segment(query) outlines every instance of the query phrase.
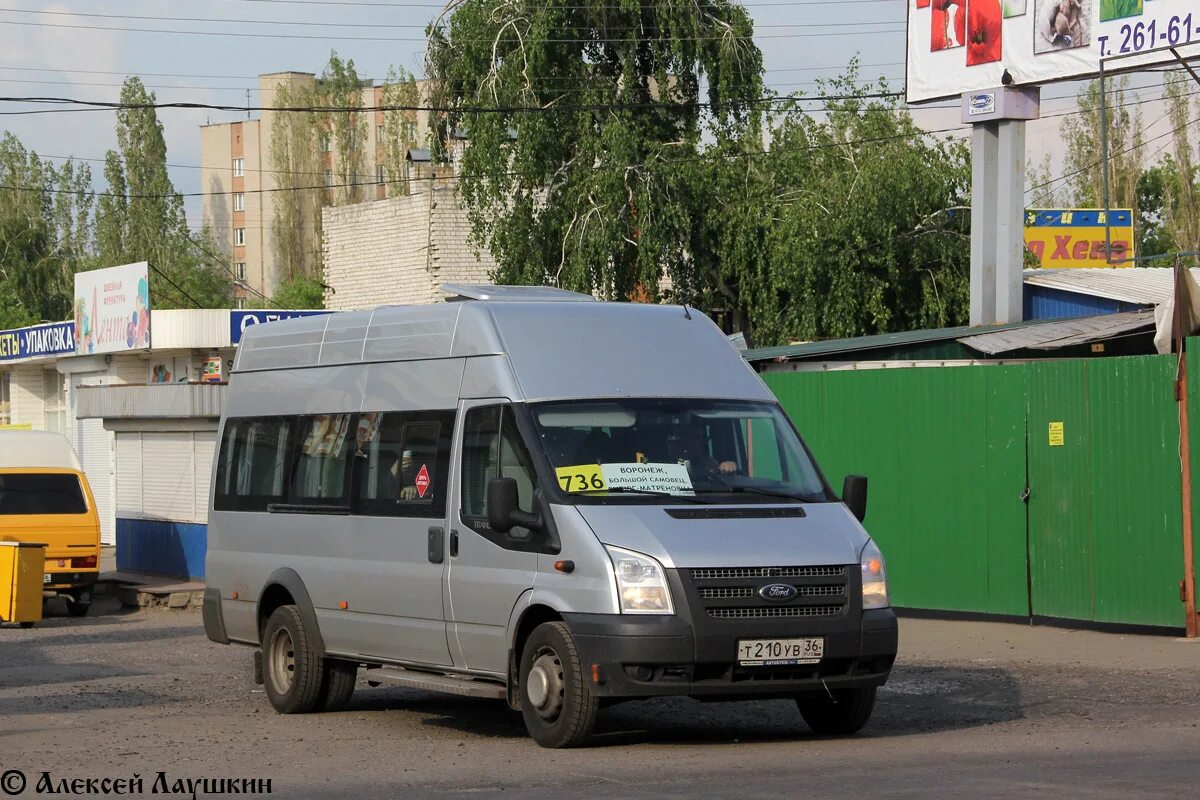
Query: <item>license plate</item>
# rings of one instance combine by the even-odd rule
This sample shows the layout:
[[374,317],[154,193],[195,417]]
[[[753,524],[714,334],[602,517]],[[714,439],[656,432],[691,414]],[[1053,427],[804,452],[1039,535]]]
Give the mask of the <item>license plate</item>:
[[51,573],[44,573],[43,578],[43,584],[47,584],[51,583],[52,577]]
[[738,661],[741,666],[777,666],[811,664],[819,663],[824,653],[824,639],[820,636],[806,638],[738,640]]

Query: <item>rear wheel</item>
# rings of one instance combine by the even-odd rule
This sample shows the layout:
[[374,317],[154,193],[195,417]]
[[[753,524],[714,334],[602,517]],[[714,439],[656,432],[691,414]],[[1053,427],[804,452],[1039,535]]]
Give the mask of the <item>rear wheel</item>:
[[529,734],[539,745],[549,748],[562,748],[578,746],[586,741],[593,731],[599,707],[598,700],[586,681],[575,644],[567,626],[561,622],[548,622],[538,626],[529,636],[522,653],[519,672],[521,712]]
[[66,594],[66,608],[67,612],[70,617],[81,617],[86,616],[91,606],[91,592],[87,590],[75,590]]
[[826,693],[801,696],[796,698],[796,703],[803,718],[813,732],[822,735],[848,735],[858,732],[870,718],[876,701],[876,687],[834,690]]
[[324,673],[320,704],[321,710],[332,711],[340,710],[346,706],[353,693],[357,677],[358,664],[338,659],[326,658],[324,664]]
[[265,627],[263,639],[264,689],[273,707],[280,713],[306,713],[314,710],[321,698],[323,671],[322,659],[316,654],[309,643],[306,630],[298,609],[293,604],[278,607],[270,616]]

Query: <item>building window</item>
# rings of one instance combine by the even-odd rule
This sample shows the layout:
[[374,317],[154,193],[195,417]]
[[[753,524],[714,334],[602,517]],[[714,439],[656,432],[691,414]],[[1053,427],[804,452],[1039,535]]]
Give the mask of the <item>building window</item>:
[[12,424],[10,379],[10,374],[7,372],[0,372],[0,427]]
[[376,182],[380,184],[385,182],[385,166],[381,164],[377,165],[376,172]]
[[43,373],[43,392],[44,430],[61,433],[66,433],[66,415],[67,409],[65,393],[65,377],[53,369],[45,369]]
[[235,274],[235,278],[239,281],[245,281],[246,277],[246,262],[236,262],[234,266]]
[[325,132],[320,135],[320,148],[321,152],[326,153],[331,152],[331,148],[332,138],[330,132]]
[[233,177],[240,177],[244,176],[244,158],[235,158],[233,161]]
[[234,228],[234,242],[235,246],[241,246],[245,244],[245,228]]
[[383,142],[385,135],[385,127],[382,123],[377,126],[377,142]]
[[234,298],[234,307],[237,309],[245,309],[247,306],[247,298],[243,296],[239,296]]
[[332,170],[324,170],[324,183],[325,187],[332,187],[333,183],[333,174]]
[[235,193],[233,196],[233,211],[245,211],[245,197],[244,193]]

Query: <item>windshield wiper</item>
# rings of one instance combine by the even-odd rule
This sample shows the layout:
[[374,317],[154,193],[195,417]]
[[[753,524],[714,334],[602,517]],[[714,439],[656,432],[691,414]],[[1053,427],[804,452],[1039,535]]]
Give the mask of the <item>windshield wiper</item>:
[[681,495],[668,492],[624,486],[618,486],[601,489],[588,489],[569,493],[574,494],[589,495],[603,493],[624,493],[667,498],[697,504],[709,504],[695,495]]
[[714,490],[706,490],[706,493],[716,494],[731,493],[747,493],[770,497],[775,497],[797,502],[825,502],[825,498],[811,495],[797,494],[751,486],[731,486],[726,488]]

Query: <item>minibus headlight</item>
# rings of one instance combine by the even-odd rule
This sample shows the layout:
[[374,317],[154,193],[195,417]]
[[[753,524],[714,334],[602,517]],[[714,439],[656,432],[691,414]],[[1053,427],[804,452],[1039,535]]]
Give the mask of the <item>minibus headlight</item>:
[[637,614],[674,614],[673,606],[663,567],[657,560],[645,555],[613,546],[606,546],[613,565],[617,591],[621,612]]
[[882,554],[873,541],[869,540],[861,553],[860,561],[862,578],[862,597],[864,610],[885,608],[889,606],[889,602],[885,563]]

